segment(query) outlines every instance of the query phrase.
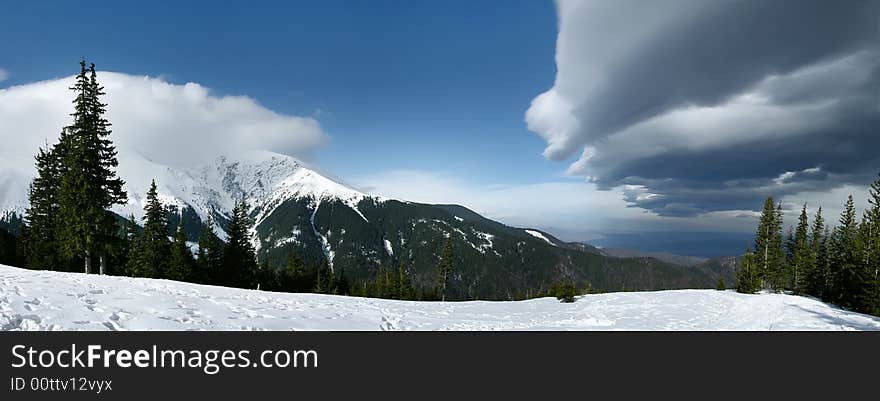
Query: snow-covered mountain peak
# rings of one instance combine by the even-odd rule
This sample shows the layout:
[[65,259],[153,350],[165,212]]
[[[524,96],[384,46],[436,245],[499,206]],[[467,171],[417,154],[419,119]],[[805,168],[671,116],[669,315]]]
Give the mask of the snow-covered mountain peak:
[[164,204],[177,206],[180,210],[190,205],[203,221],[218,215],[227,217],[237,201],[245,200],[258,215],[266,215],[286,200],[308,198],[316,203],[336,199],[357,210],[357,204],[366,197],[381,202],[386,198],[368,195],[330,179],[310,168],[300,161],[290,156],[264,151],[242,152],[234,158],[220,155],[211,164],[191,169],[179,169],[155,163],[141,156],[131,157],[120,161],[119,174],[126,182],[126,189],[130,197],[128,204],[116,207],[114,211],[126,216],[130,214],[140,217],[146,200],[145,195],[151,180],[155,179],[160,197]]

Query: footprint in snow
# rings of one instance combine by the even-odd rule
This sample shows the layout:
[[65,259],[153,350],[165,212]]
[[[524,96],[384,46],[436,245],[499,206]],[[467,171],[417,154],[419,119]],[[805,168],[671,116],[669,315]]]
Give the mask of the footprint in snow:
[[110,330],[115,331],[120,331],[124,330],[124,328],[111,319],[107,321],[102,324]]

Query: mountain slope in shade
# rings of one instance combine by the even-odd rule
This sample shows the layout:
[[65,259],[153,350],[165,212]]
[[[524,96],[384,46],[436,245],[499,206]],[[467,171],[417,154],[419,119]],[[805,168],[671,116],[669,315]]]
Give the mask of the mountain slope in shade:
[[118,173],[125,181],[129,199],[127,204],[114,207],[113,211],[122,216],[142,217],[146,191],[152,179],[156,180],[160,198],[169,208],[170,231],[182,223],[190,241],[195,241],[206,223],[214,224],[219,235],[225,238],[224,228],[236,200],[246,200],[255,225],[251,235],[260,259],[275,267],[281,267],[294,249],[312,266],[328,259],[332,268],[356,283],[374,278],[380,266],[395,267],[403,265],[412,273],[415,285],[433,287],[441,248],[448,238],[452,240],[456,258],[448,295],[449,299],[510,299],[526,296],[562,280],[573,280],[581,285],[588,282],[595,288],[606,291],[690,288],[714,288],[719,273],[710,269],[679,266],[648,257],[626,258],[608,257],[595,248],[582,244],[564,242],[544,231],[511,227],[488,219],[462,206],[421,204],[368,195],[330,179],[292,157],[266,152],[251,152],[235,159],[220,157],[209,165],[193,169],[178,169],[157,164],[136,155],[121,159]]
[[880,318],[842,310],[810,298],[779,294],[740,294],[730,291],[690,290],[596,294],[578,297],[574,303],[564,304],[551,297],[521,301],[423,302],[386,300],[327,295],[278,293],[191,284],[162,280],[26,270],[0,265],[0,331],[5,330],[880,330]]

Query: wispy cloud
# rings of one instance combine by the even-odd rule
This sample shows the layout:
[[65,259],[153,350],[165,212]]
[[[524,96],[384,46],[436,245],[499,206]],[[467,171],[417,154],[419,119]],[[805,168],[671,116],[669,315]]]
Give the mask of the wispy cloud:
[[9,72],[6,70],[2,68],[0,68],[0,82],[5,81],[9,76]]

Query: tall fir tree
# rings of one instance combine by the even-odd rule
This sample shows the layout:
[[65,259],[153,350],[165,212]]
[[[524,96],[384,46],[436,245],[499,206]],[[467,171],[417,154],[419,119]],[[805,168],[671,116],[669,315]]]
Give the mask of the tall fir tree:
[[811,259],[811,252],[809,234],[809,220],[806,209],[806,204],[804,204],[798,219],[798,223],[794,231],[791,255],[791,279],[792,285],[791,289],[797,294],[805,292],[810,269],[812,268]]
[[832,269],[829,273],[831,284],[831,300],[841,306],[856,309],[860,306],[859,301],[862,296],[862,289],[857,245],[859,228],[852,196],[850,195],[846,202],[838,224],[832,233],[830,249],[830,265]]
[[223,262],[220,274],[221,285],[252,289],[256,288],[258,268],[254,246],[250,238],[250,231],[253,223],[247,213],[247,203],[238,201],[232,211],[232,216],[227,231],[228,239],[223,252]]
[[751,248],[748,248],[743,258],[739,269],[737,270],[735,287],[737,292],[742,293],[751,294],[757,292],[761,287],[760,273],[756,261],[755,255]]
[[863,245],[865,277],[867,289],[866,294],[866,305],[869,313],[876,315],[880,315],[880,179],[876,179],[871,185],[868,192],[868,208],[865,213],[863,227],[861,232]]
[[144,208],[145,212],[143,229],[129,263],[129,274],[140,277],[168,278],[169,258],[171,246],[168,236],[168,227],[166,211],[158,198],[157,186],[154,179],[147,193],[147,202]]
[[810,251],[809,258],[809,266],[805,273],[806,278],[805,291],[808,295],[823,298],[826,288],[826,278],[828,265],[827,254],[827,239],[826,228],[822,214],[822,209],[820,206],[817,211],[810,229],[809,244]]
[[303,260],[299,255],[295,248],[292,248],[291,252],[288,256],[285,266],[281,274],[281,286],[283,291],[292,292],[308,292],[312,290],[315,284],[308,273]]
[[169,263],[168,279],[182,281],[192,281],[193,277],[193,267],[195,262],[186,240],[186,235],[181,221],[178,225],[173,242],[171,246],[171,253]]
[[397,274],[399,298],[397,299],[410,300],[414,298],[414,291],[411,278],[406,266],[406,265],[402,259],[399,265]]
[[219,281],[219,273],[222,268],[223,258],[223,243],[217,236],[213,228],[213,223],[210,219],[203,229],[199,236],[198,243],[198,258],[196,262],[196,267],[194,275],[194,281],[206,284],[217,284]]
[[26,264],[28,268],[43,270],[64,270],[61,264],[62,259],[58,249],[59,245],[57,235],[60,225],[58,221],[58,212],[59,206],[58,195],[60,184],[60,162],[57,149],[47,147],[47,149],[40,148],[35,158],[37,175],[30,184],[28,195],[29,205],[25,213],[25,223],[28,228],[28,245],[26,249]]
[[450,236],[446,241],[442,249],[440,260],[437,267],[437,276],[438,292],[440,293],[441,301],[445,301],[446,299],[449,281],[455,269],[455,260],[452,237]]
[[332,280],[333,272],[329,264],[328,258],[325,257],[321,262],[315,273],[315,285],[312,292],[326,294],[332,293]]
[[768,197],[764,205],[756,234],[755,245],[756,262],[760,277],[762,288],[772,290],[781,289],[784,278],[784,259],[782,249],[782,234],[781,207],[777,207],[772,197]]
[[74,103],[73,124],[65,128],[66,136],[62,137],[60,144],[64,150],[61,159],[62,166],[60,177],[58,214],[60,219],[59,233],[61,248],[67,258],[83,258],[85,272],[90,274],[95,256],[100,262],[100,273],[105,273],[109,239],[118,232],[115,216],[108,210],[112,205],[125,203],[127,199],[122,180],[116,176],[115,169],[118,164],[115,147],[110,139],[110,123],[103,117],[107,106],[99,100],[104,93],[98,82],[94,64],[87,70],[84,59],[74,87],[69,88],[76,93]]

